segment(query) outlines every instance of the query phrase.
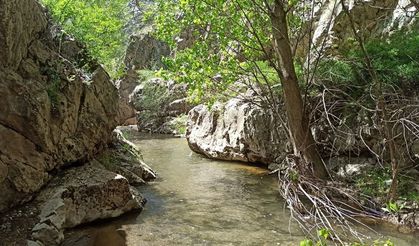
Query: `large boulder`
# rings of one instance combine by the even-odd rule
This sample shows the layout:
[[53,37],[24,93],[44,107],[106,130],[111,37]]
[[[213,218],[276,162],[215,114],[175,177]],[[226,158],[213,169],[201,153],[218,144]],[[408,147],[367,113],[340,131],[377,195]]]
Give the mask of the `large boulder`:
[[119,122],[122,125],[136,124],[136,111],[130,99],[130,96],[141,81],[141,76],[138,75],[138,71],[143,70],[157,70],[163,67],[162,58],[170,55],[170,50],[167,44],[158,40],[151,35],[152,28],[150,25],[146,25],[138,31],[138,34],[131,36],[130,42],[127,48],[124,61],[126,72],[122,78],[117,83],[118,90],[120,95]]
[[103,68],[88,58],[82,45],[65,34],[57,27],[51,24],[43,7],[35,0],[18,0],[14,1],[0,0],[0,102],[2,106],[0,110],[0,183],[0,211],[28,200],[50,179],[50,171],[74,163],[83,163],[105,148],[111,138],[111,133],[117,124],[118,93],[109,76]]
[[140,78],[135,70],[128,70],[126,74],[120,79],[116,81],[116,85],[118,89],[119,95],[119,110],[118,115],[119,121],[119,125],[137,125],[136,114],[136,110],[131,99],[131,95],[140,82]]
[[97,162],[93,161],[88,165],[70,169],[66,171],[63,175],[52,180],[50,187],[44,190],[38,199],[45,200],[40,216],[40,222],[34,226],[32,235],[34,239],[46,245],[57,245],[64,239],[63,234],[64,229],[74,227],[78,225],[100,219],[116,217],[128,211],[142,208],[145,200],[132,189],[127,179],[120,175],[106,170]]
[[[281,168],[285,156],[292,151],[291,145],[287,137],[287,132],[281,123],[285,118],[285,112],[282,108],[278,108],[278,114],[282,114],[282,120],[274,116],[271,109],[260,106],[256,96],[244,99],[234,98],[224,103],[216,103],[210,108],[204,105],[198,105],[189,112],[188,117],[186,136],[190,147],[193,151],[215,159],[265,163],[273,169]],[[368,120],[372,117],[358,117],[354,111],[355,118],[331,122],[325,113],[320,113],[313,113],[311,129],[320,154],[325,157],[325,161],[330,169],[344,176],[351,175],[357,173],[366,167],[370,167],[382,160],[389,161],[389,156],[382,136],[375,125]],[[418,161],[417,148],[419,140],[414,134],[403,135],[403,127],[393,127],[394,132],[398,133],[395,142],[398,146],[404,146],[397,151],[400,166],[413,164]],[[344,118],[342,114],[348,113],[347,108],[342,107],[328,112],[336,117]],[[326,98],[333,103],[334,98]],[[316,98],[311,98],[312,102],[316,102]]]
[[264,109],[257,105],[238,99],[232,99],[225,103],[217,103],[210,109],[204,105],[199,105],[193,108],[189,113],[186,136],[190,147],[193,151],[206,155],[207,157],[224,160],[229,160],[270,164],[281,160],[287,152],[287,146],[286,135],[281,130],[274,118],[271,111]]

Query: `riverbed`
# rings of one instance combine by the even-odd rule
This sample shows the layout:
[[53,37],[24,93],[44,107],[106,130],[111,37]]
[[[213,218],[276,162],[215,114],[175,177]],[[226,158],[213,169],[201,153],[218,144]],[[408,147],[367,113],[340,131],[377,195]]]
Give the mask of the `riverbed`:
[[[148,184],[136,188],[144,195],[148,201],[144,210],[140,213],[132,213],[115,220],[93,224],[67,233],[64,245],[92,245],[113,246],[126,245],[130,246],[145,245],[298,245],[300,240],[305,239],[296,223],[290,219],[290,214],[277,191],[277,179],[275,175],[269,175],[265,168],[241,163],[211,160],[192,152],[189,148],[185,139],[136,134],[131,136],[132,140],[142,151],[144,159],[158,174],[158,179]],[[385,238],[389,238],[398,245],[419,245],[419,240],[413,235],[401,235],[391,229],[377,228],[386,234]]]

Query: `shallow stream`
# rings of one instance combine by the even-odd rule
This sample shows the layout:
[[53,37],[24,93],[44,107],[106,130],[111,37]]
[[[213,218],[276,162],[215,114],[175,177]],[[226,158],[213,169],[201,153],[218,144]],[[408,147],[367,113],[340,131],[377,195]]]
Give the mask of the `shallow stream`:
[[[67,233],[64,245],[95,245],[99,246],[146,245],[298,245],[300,240],[304,238],[297,225],[290,220],[290,215],[277,191],[276,176],[270,174],[263,168],[239,163],[210,160],[191,152],[185,139],[138,135],[131,140],[142,149],[145,161],[160,175],[157,180],[147,185],[138,187],[141,192],[148,200],[146,207],[140,214],[136,213],[129,214],[120,218],[106,223],[94,224]],[[419,240],[413,235],[401,235],[391,229],[377,228],[398,245],[419,245]]]

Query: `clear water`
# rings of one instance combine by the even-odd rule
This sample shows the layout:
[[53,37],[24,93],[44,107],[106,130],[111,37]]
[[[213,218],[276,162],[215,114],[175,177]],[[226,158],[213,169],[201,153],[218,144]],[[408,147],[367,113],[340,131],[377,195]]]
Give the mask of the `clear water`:
[[[239,163],[210,160],[191,152],[184,138],[148,138],[142,135],[138,135],[132,141],[141,148],[146,162],[158,173],[159,177],[156,181],[138,188],[148,201],[145,209],[140,214],[136,213],[127,215],[119,219],[104,223],[89,226],[67,233],[65,245],[111,245],[115,246],[124,245],[280,245],[298,245],[300,240],[304,238],[296,224],[291,221],[289,213],[278,193],[275,175],[268,175],[266,170],[262,168]],[[391,229],[377,228],[399,245],[419,245],[419,240],[413,235],[402,235]]]

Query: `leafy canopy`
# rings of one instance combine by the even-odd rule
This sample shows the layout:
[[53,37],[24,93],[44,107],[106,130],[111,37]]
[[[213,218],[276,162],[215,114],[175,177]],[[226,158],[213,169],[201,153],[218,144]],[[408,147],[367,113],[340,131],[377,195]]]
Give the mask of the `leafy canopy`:
[[103,64],[112,75],[116,75],[117,70],[124,52],[124,46],[127,40],[127,34],[123,31],[124,26],[128,21],[128,4],[129,0],[41,0],[51,11],[54,19],[60,23],[66,32],[70,33],[80,40],[84,42],[92,56],[98,59],[99,62]]
[[[156,33],[158,37],[168,43],[174,51],[175,54],[173,58],[166,59],[166,64],[170,72],[170,76],[178,81],[188,83],[194,100],[212,100],[218,91],[223,91],[232,83],[244,78],[248,78],[273,85],[278,83],[278,78],[271,65],[266,58],[270,42],[271,32],[269,15],[267,13],[265,3],[272,1],[250,0],[233,0],[229,1],[213,0],[168,0],[157,0],[156,9],[152,10],[156,27]],[[182,47],[183,38],[191,36],[193,40],[192,45]]]

